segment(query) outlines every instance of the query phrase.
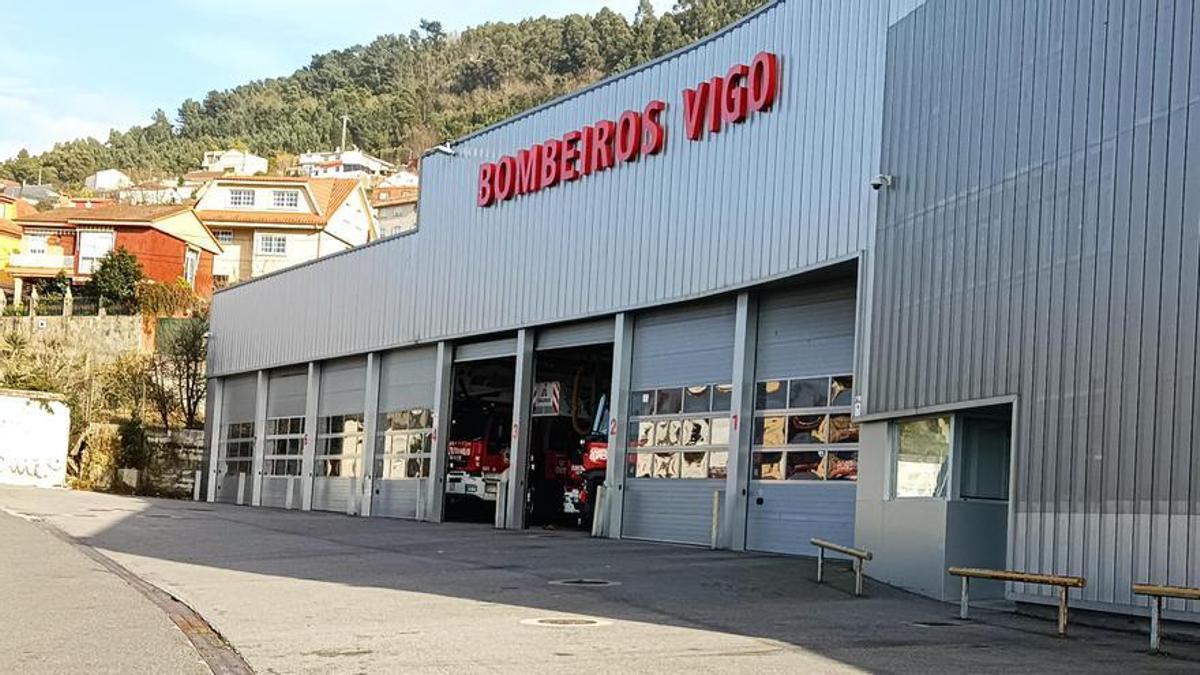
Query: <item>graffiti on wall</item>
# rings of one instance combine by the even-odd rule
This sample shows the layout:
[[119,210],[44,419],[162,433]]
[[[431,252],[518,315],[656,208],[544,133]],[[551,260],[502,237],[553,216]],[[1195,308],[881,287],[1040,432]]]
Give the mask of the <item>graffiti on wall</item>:
[[64,403],[35,393],[0,391],[0,484],[49,487],[65,484],[69,428],[69,410]]

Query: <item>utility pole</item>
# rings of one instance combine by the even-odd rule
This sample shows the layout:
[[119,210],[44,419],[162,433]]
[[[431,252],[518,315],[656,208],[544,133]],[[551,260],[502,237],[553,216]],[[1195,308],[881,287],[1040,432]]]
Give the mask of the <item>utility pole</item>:
[[341,141],[338,150],[343,152],[346,148],[346,144],[347,128],[349,117],[348,115],[342,115]]

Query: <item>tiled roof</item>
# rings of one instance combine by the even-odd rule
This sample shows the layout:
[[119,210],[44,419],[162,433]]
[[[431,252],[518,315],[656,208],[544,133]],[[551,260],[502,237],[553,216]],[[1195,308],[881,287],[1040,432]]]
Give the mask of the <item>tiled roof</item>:
[[418,199],[419,188],[410,186],[403,186],[401,187],[386,187],[373,189],[371,193],[371,203],[375,208],[416,203]]
[[359,185],[358,181],[353,179],[254,176],[256,177],[225,177],[217,181],[224,184],[255,184],[300,185],[307,184],[320,211],[319,214],[243,209],[198,210],[197,215],[204,222],[295,225],[307,225],[318,227],[326,225],[334,212],[352,195]]
[[65,207],[19,217],[20,222],[32,224],[88,222],[138,223],[150,223],[190,209],[187,205],[129,205],[111,204],[89,208],[79,208]]
[[14,222],[6,219],[0,218],[0,234],[8,235],[18,237],[18,238],[22,236],[23,232],[22,228]]

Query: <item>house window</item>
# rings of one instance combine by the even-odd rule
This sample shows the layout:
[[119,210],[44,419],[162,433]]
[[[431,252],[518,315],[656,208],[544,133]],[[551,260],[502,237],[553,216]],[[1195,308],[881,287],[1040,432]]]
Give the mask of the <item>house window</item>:
[[185,253],[184,280],[189,284],[194,286],[198,268],[200,261],[200,251],[189,248]]
[[98,267],[99,261],[113,249],[114,241],[114,232],[82,231],[79,235],[79,257],[78,274],[89,275]]
[[287,241],[285,235],[279,234],[256,234],[256,252],[261,255],[282,256],[287,254]]
[[229,205],[233,207],[250,207],[255,205],[255,195],[253,190],[247,189],[234,189],[229,191]]
[[213,233],[218,242],[222,245],[230,245],[234,243],[234,233],[230,230],[215,230]]
[[896,422],[893,427],[893,455],[894,497],[899,498],[944,498],[948,497],[949,465],[952,433],[950,416],[942,416]]
[[48,251],[48,247],[49,233],[43,232],[36,232],[26,231],[23,238],[23,248],[25,253],[33,255],[45,255]]
[[273,193],[273,206],[276,208],[294,209],[298,207],[299,201],[299,193],[295,190],[275,190]]

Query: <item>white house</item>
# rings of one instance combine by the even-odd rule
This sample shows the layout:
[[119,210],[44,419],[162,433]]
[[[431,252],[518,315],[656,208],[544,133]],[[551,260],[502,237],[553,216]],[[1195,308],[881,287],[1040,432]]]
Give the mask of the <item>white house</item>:
[[376,238],[378,227],[365,190],[358,180],[337,178],[257,177],[228,176],[212,180],[197,193],[196,213],[221,244],[224,252],[214,260],[214,281],[218,286],[231,284],[366,243]]
[[244,151],[233,149],[227,150],[209,151],[204,154],[202,166],[205,171],[236,175],[249,176],[267,173],[269,164],[268,159]]
[[133,181],[127,174],[115,169],[107,169],[96,172],[85,179],[85,186],[91,190],[97,192],[109,192],[123,189],[133,185]]
[[301,175],[314,177],[363,178],[373,176],[382,176],[390,174],[395,170],[394,165],[356,149],[328,152],[311,152],[301,154],[298,162]]

